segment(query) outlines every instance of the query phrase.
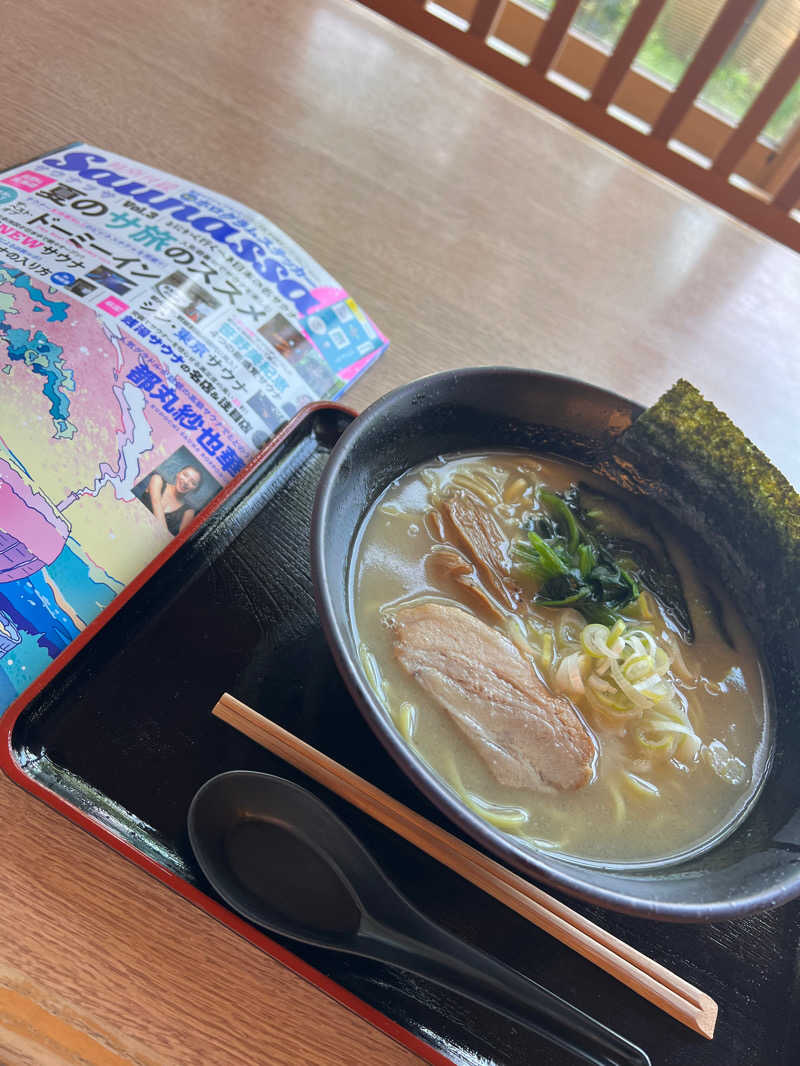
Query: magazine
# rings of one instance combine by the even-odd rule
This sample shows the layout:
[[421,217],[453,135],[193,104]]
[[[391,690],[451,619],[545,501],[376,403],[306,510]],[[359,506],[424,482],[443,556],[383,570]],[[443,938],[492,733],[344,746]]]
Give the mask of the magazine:
[[0,713],[199,512],[289,418],[310,401],[336,398],[386,349],[387,339],[330,275],[270,221],[227,197],[87,144],[74,144],[0,174]]

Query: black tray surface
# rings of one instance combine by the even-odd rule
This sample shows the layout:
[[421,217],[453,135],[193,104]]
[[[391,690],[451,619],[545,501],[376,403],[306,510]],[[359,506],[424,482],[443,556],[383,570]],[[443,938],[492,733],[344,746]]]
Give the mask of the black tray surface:
[[[796,1066],[800,1061],[800,902],[737,922],[703,926],[676,926],[623,916],[568,900],[576,909],[702,988],[720,1003],[717,1037],[711,1043],[681,1026],[611,978],[398,837],[210,715],[222,691],[229,692],[434,821],[456,832],[404,777],[364,723],[340,679],[317,620],[309,567],[308,537],[315,489],[330,450],[352,416],[333,406],[311,412],[190,539],[172,556],[21,713],[12,732],[12,750],[24,773],[96,819],[167,870],[216,898],[194,862],[185,828],[189,801],[203,782],[226,769],[251,769],[280,774],[313,790],[351,826],[405,894],[429,917],[576,1004],[647,1050],[655,1066]],[[474,1066],[565,1066],[575,1059],[492,1013],[413,976],[373,962],[286,941],[284,945],[309,964],[459,1064]]]

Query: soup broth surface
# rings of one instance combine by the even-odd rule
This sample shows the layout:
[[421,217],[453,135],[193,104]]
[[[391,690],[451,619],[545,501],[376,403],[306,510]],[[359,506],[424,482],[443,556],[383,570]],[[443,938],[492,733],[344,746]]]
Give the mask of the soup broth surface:
[[[631,517],[623,494],[577,465],[516,453],[443,457],[404,473],[383,492],[361,525],[350,566],[349,603],[365,674],[389,718],[408,744],[474,812],[521,841],[584,863],[626,866],[674,861],[720,838],[741,817],[762,781],[769,757],[768,723],[761,669],[752,641],[724,591],[714,585],[659,510],[646,525]],[[544,791],[503,786],[454,719],[398,662],[394,649],[393,613],[404,606],[432,602],[461,606],[509,638],[552,692],[568,696],[598,749],[590,782],[574,791]],[[695,639],[688,641],[668,609],[639,577],[642,595],[619,612],[625,634],[646,633],[671,661],[659,684],[670,689],[679,719],[673,732],[656,733],[648,725],[650,710],[621,717],[585,695],[611,691],[607,673],[588,684],[589,670],[602,670],[602,660],[585,653],[587,620],[573,607],[543,607],[534,602],[538,585],[515,560],[514,547],[543,512],[539,496],[543,489],[563,493],[579,483],[582,503],[591,502],[595,519],[607,534],[647,543],[656,537],[677,571],[693,625]],[[434,577],[427,560],[442,544],[442,526],[432,516],[442,499],[464,492],[487,508],[506,538],[510,580],[522,591],[517,608],[502,605],[487,614]],[[635,656],[630,656],[630,677],[637,678]],[[664,722],[656,705],[652,722]]]

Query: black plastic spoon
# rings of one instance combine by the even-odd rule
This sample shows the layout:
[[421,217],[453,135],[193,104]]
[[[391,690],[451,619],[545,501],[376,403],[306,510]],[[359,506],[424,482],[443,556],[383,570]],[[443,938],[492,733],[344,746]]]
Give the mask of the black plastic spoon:
[[418,974],[493,1009],[596,1066],[649,1066],[650,1060],[643,1050],[533,981],[470,946],[425,918],[392,884],[352,832],[314,794],[280,777],[247,771],[220,774],[202,786],[189,806],[188,827],[190,842],[203,873],[222,898],[241,915],[272,932],[304,942],[375,959]]

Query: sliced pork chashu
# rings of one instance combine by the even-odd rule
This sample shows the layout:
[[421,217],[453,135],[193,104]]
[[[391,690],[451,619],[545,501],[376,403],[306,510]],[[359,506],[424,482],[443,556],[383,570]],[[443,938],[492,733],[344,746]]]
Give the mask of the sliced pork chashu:
[[592,778],[595,748],[593,739],[570,702],[549,692],[514,643],[460,607],[434,603],[399,608],[394,616],[395,655],[403,668],[447,711],[501,784],[517,788],[566,791],[580,788]]
[[474,609],[480,617],[487,618],[492,622],[502,622],[503,614],[477,578],[473,564],[457,549],[449,545],[437,545],[426,555],[425,566],[426,574],[430,582],[447,594],[452,594],[466,605]]
[[473,563],[484,585],[502,606],[512,610],[519,602],[519,589],[511,582],[507,538],[490,512],[467,491],[459,490],[439,504],[439,510],[448,542],[463,552]]

